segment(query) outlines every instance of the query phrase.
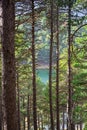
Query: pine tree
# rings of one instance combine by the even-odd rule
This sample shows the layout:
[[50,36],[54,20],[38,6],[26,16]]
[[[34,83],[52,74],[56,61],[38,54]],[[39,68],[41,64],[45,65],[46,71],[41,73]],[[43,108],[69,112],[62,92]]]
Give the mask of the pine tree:
[[59,109],[59,6],[57,3],[57,24],[56,22],[57,26],[57,45],[56,50],[57,54],[55,55],[57,55],[56,64],[56,120],[57,118],[56,126],[57,128],[55,129],[60,130],[60,119],[59,112],[60,114]]
[[50,0],[51,10],[51,17],[50,18],[51,22],[50,27],[51,31],[50,42],[50,51],[49,64],[49,98],[50,112],[50,119],[51,129],[54,130],[54,124],[53,113],[53,109],[52,102],[53,104],[52,97],[52,61],[53,47],[53,0]]
[[3,0],[2,3],[3,15],[2,13],[3,17],[3,26],[2,43],[2,60],[3,64],[2,75],[2,81],[3,97],[3,103],[4,119],[4,130],[17,130],[16,117],[16,87],[15,70],[15,58],[14,51],[15,53],[14,42],[15,26],[15,1],[13,0]]
[[32,66],[33,78],[33,82],[32,80],[33,84],[33,118],[34,126],[34,130],[37,130],[37,114],[36,101],[36,71],[35,58],[35,27],[34,29],[35,23],[35,19],[34,6],[34,0],[32,0]]
[[68,99],[68,130],[73,130],[71,129],[72,119],[72,91],[71,78],[71,0],[69,0],[68,5],[68,96],[69,94]]
[[17,112],[18,114],[17,113],[18,117],[18,130],[21,130],[20,117],[20,95],[19,82],[19,75],[17,71],[16,74],[16,82],[17,94],[17,101],[18,99],[17,106]]

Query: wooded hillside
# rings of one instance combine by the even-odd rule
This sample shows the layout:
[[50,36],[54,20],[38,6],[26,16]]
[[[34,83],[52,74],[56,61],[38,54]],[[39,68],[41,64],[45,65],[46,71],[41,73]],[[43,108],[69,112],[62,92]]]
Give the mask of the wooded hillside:
[[0,53],[1,51],[0,60],[0,130],[87,130],[87,87],[87,24],[87,0],[24,0],[1,0],[0,3]]

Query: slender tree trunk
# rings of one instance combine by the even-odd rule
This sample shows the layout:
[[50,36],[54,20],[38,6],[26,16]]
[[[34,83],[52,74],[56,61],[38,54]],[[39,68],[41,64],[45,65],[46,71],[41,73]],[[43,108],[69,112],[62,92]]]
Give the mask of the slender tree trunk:
[[24,122],[23,120],[24,129],[22,130],[25,130],[26,127],[25,122],[25,113],[24,116]]
[[82,122],[80,122],[80,130],[82,130]]
[[72,91],[71,78],[71,48],[70,50],[71,46],[71,0],[69,0],[69,4],[68,13],[68,95],[69,93],[68,100],[68,129],[71,130],[73,129],[71,129],[72,119]]
[[18,71],[16,74],[17,78],[16,76],[17,79],[16,80],[17,94],[18,101],[17,104],[17,108],[18,110],[17,109],[18,115],[17,113],[18,117],[18,130],[21,130],[20,119],[20,95],[19,84],[19,80]]
[[43,124],[43,115],[41,113],[41,126],[42,130],[44,129]]
[[52,61],[53,47],[53,0],[50,0],[51,8],[51,32],[50,45],[50,53],[49,66],[49,98],[50,112],[50,118],[51,130],[54,130],[54,125],[53,112],[52,99]]
[[78,125],[77,123],[77,130],[79,130]]
[[48,129],[50,129],[50,119],[49,115],[47,115],[48,125]]
[[64,107],[63,110],[63,121],[62,130],[64,130],[65,122],[64,110]]
[[56,51],[57,55],[56,53],[57,56],[56,59],[57,57],[56,61],[57,59],[56,64],[56,117],[57,121],[56,122],[56,126],[57,130],[60,130],[60,125],[59,112],[59,8],[57,4],[57,46]]
[[1,86],[0,88],[0,130],[2,130],[2,97],[1,94],[2,96],[1,91]]
[[38,113],[38,130],[40,130],[40,115]]
[[[0,70],[0,130],[2,130],[2,93],[1,80],[1,75],[2,75]],[[1,41],[2,29],[2,1],[0,1],[0,43],[3,44],[1,43],[2,39]],[[0,53],[0,60],[1,58],[1,51]],[[1,63],[1,59],[0,61]]]
[[32,105],[32,97],[31,95],[29,101],[30,99],[30,109],[29,107],[30,111],[29,109],[30,113],[30,128],[31,126],[31,121],[32,119],[31,118],[32,108],[33,110]]
[[68,118],[67,121],[67,130],[69,130],[68,127]]
[[15,1],[13,0],[4,0],[2,1],[3,17],[3,27],[2,44],[2,60],[3,64],[2,73],[2,82],[3,98],[3,105],[4,117],[5,125],[4,130],[17,130],[17,126],[16,113],[16,87],[15,70],[15,58],[14,51],[15,53],[14,42],[15,26]]
[[28,93],[28,101],[27,105],[28,103],[27,110],[27,120],[28,126],[28,130],[30,130],[30,97]]
[[71,130],[75,130],[75,125],[72,120],[71,129]]
[[[25,124],[25,114],[24,112],[23,119],[23,130],[25,130],[26,125]],[[23,96],[23,109],[25,109],[25,98]]]
[[34,30],[35,22],[35,18],[34,14],[35,16],[34,11],[34,0],[32,0],[32,64],[33,78],[33,120],[34,126],[34,130],[37,130],[37,114],[36,101],[36,72],[35,59],[35,28]]
[[2,0],[0,0],[0,42],[1,44],[2,36],[1,38],[2,32]]

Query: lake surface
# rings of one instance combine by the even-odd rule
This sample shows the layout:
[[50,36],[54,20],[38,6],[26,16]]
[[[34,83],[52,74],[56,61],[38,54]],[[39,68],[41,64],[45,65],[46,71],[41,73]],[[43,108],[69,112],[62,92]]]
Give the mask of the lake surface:
[[[36,74],[37,72],[37,74],[40,78],[42,82],[46,84],[49,79],[49,69],[45,68],[47,69],[37,69]],[[54,78],[55,74],[55,70],[52,71],[52,75]]]
[[36,74],[37,72],[37,74],[40,78],[42,82],[46,84],[49,78],[49,70],[47,69],[37,69]]

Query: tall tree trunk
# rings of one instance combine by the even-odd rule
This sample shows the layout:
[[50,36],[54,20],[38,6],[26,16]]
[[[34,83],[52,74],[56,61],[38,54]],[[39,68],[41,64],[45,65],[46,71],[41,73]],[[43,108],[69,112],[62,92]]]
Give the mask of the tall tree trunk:
[[51,8],[51,31],[50,44],[50,53],[49,66],[49,98],[50,112],[50,118],[51,130],[54,130],[54,125],[53,112],[52,99],[52,61],[53,47],[53,0],[50,0]]
[[69,93],[68,100],[68,129],[71,130],[72,118],[72,91],[71,78],[71,48],[70,50],[71,46],[71,0],[69,0],[68,5],[69,3],[68,10],[68,95]]
[[30,97],[28,93],[28,97],[27,108],[27,120],[28,126],[28,130],[30,130]]
[[34,130],[37,130],[37,115],[36,102],[36,72],[35,59],[35,27],[34,29],[35,23],[35,19],[34,6],[34,0],[32,0],[32,64],[33,78],[33,120],[34,126]]
[[56,54],[57,52],[56,56],[57,54],[56,61],[57,59],[56,64],[56,117],[57,121],[56,122],[56,126],[57,130],[60,130],[60,125],[59,112],[59,8],[57,4],[57,43]]
[[38,112],[38,130],[40,130],[40,116]]
[[[2,76],[1,71],[0,69],[0,130],[2,130],[2,93],[1,80],[1,74]],[[2,1],[0,1],[0,45],[2,41],[1,37],[2,33]],[[0,53],[0,60],[1,58],[1,51]],[[1,63],[1,59],[0,61]]]
[[43,124],[44,126],[43,121],[43,115],[41,113],[41,126],[42,130],[44,129]]
[[24,118],[23,123],[24,129],[22,130],[25,130],[26,125],[25,124],[25,115],[24,113]]
[[73,121],[72,120],[71,129],[71,130],[75,130],[75,125]]
[[68,127],[68,118],[67,121],[67,130],[69,130]]
[[[2,0],[0,0],[0,44],[1,42],[2,37],[1,39],[2,32]],[[1,52],[0,51],[0,53],[1,53]]]
[[18,115],[17,113],[18,117],[18,130],[21,130],[20,121],[20,95],[19,84],[19,80],[18,71],[16,74],[17,78],[16,76],[16,82],[17,94],[18,101],[17,104],[17,109]]
[[77,123],[77,130],[79,130],[79,127]]
[[16,87],[15,70],[15,58],[14,51],[15,53],[14,42],[15,26],[15,1],[13,0],[4,0],[2,1],[3,17],[3,27],[2,44],[2,60],[3,64],[2,75],[2,82],[3,96],[3,100],[4,106],[3,110],[5,114],[4,113],[4,117],[5,125],[4,130],[17,130],[16,112]]
[[[23,130],[25,130],[26,125],[25,124],[25,112],[23,115]],[[23,96],[23,109],[25,109],[25,98]]]
[[64,109],[63,107],[63,121],[62,130],[64,130],[65,124],[65,117],[64,112],[65,114]]
[[82,130],[82,122],[80,122],[80,130]]
[[1,94],[2,96],[1,91],[1,85],[0,87],[0,130],[2,130],[2,97]]
[[24,115],[24,119],[23,123],[24,129],[22,130],[25,130],[26,127],[25,122],[25,113]]

